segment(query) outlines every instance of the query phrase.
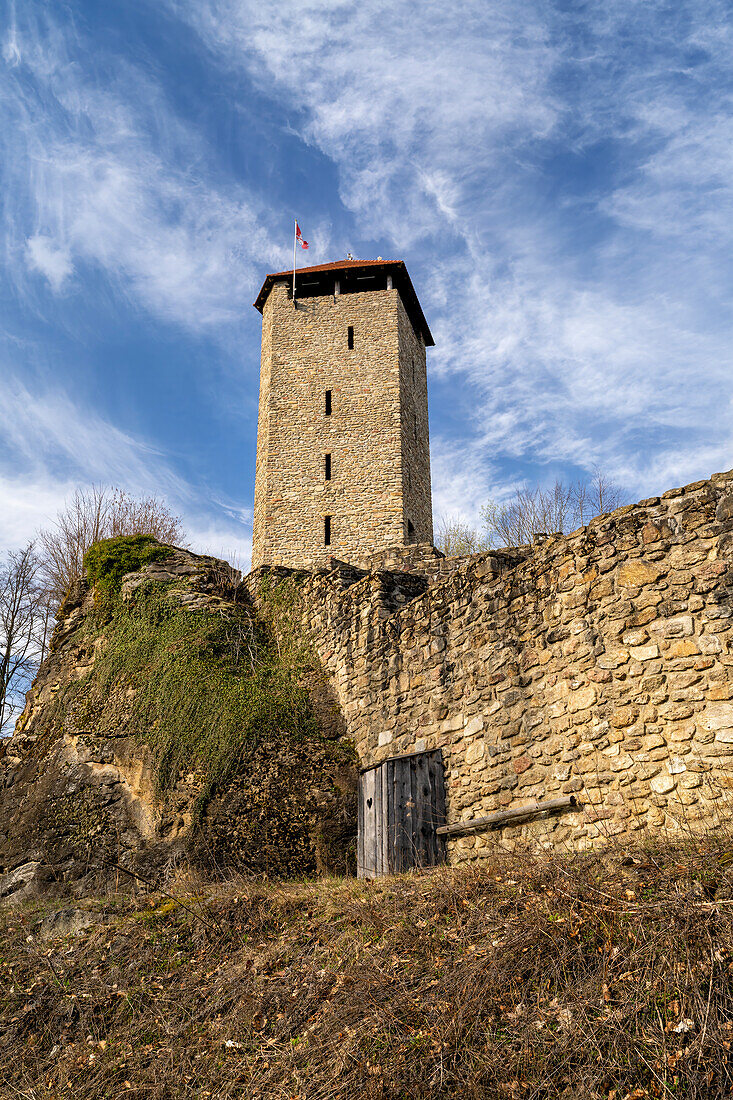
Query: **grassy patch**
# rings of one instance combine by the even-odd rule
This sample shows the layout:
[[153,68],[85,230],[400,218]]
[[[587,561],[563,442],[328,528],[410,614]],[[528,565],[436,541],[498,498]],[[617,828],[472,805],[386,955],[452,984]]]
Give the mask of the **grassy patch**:
[[152,538],[144,535],[135,535],[102,540],[92,545],[85,555],[84,568],[89,582],[105,595],[109,596],[120,591],[123,577],[127,574],[138,571],[151,562],[165,559],[173,553],[172,549],[162,545]]

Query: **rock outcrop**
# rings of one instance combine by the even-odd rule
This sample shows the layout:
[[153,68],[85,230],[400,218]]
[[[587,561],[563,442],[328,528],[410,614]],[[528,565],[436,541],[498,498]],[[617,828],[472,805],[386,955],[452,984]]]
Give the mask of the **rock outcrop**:
[[[80,895],[107,889],[160,884],[183,863],[219,870],[286,875],[347,869],[355,826],[355,767],[348,749],[334,741],[338,721],[322,733],[317,717],[333,710],[316,662],[302,648],[284,669],[271,624],[255,609],[228,564],[171,547],[165,557],[124,576],[117,592],[83,579],[73,587],[59,611],[50,653],[39,671],[12,739],[0,743],[0,905],[45,893]],[[242,725],[237,726],[237,708],[225,707],[226,741],[217,742],[222,694],[241,703]],[[284,702],[266,693],[286,692]]]

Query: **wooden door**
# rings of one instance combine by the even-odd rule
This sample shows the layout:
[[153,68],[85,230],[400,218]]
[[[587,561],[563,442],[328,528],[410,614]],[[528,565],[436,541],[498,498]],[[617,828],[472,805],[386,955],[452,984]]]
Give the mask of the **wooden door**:
[[445,861],[445,841],[435,830],[445,822],[445,799],[442,758],[440,749],[390,759],[364,771],[360,778],[358,830],[358,877],[369,878],[438,864]]

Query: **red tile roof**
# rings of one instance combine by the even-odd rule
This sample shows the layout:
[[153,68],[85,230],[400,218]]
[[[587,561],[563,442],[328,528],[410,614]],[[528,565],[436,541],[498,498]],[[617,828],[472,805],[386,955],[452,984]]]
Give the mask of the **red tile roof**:
[[[296,277],[310,274],[345,271],[353,272],[370,268],[384,269],[384,274],[392,274],[395,287],[400,291],[405,307],[414,327],[423,336],[426,346],[434,346],[434,341],[405,265],[403,261],[393,261],[373,260],[359,261],[349,259],[297,269]],[[275,282],[288,277],[292,278],[292,269],[266,275],[265,279],[253,306],[262,313],[267,298]]]

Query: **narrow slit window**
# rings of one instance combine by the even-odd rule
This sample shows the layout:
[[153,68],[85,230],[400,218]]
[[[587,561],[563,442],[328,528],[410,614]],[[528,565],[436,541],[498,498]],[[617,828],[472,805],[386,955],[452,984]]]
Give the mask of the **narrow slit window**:
[[348,326],[348,349],[353,351],[354,345],[354,326]]
[[407,525],[407,531],[408,539],[412,539],[414,536],[414,527],[411,520],[408,518]]
[[325,415],[329,417],[332,413],[332,390],[325,390]]
[[331,477],[331,454],[327,453],[325,456],[325,479],[330,481]]
[[331,516],[324,516],[324,546],[330,546],[331,542]]

